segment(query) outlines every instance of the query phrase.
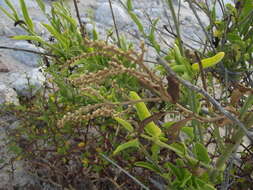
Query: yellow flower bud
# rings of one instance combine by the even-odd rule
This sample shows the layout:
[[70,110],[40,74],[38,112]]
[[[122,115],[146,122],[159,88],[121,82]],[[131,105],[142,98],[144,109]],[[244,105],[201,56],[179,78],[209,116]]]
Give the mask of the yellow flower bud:
[[78,145],[79,148],[81,148],[85,146],[85,143],[84,142],[80,142]]

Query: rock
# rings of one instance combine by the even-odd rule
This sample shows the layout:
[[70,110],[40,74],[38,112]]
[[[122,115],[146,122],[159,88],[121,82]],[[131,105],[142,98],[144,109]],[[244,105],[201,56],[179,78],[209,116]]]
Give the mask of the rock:
[[18,95],[28,97],[26,98],[30,98],[35,95],[38,90],[42,87],[45,81],[45,77],[42,72],[41,73],[40,69],[35,68],[37,69],[32,69],[32,70],[25,73],[12,73],[9,77],[9,81],[10,79],[9,85],[16,91]]
[[85,28],[88,35],[90,39],[94,39],[93,33],[94,29],[97,30],[97,27],[96,29],[95,24],[91,24],[89,23],[85,25]]
[[[95,19],[96,21],[104,24],[105,25],[113,26],[114,25],[113,22],[112,15],[109,3],[101,3],[101,4],[98,8],[95,13]],[[113,2],[112,6],[116,22],[118,29],[122,29],[127,25],[131,24],[131,21],[129,15],[125,12],[123,8],[122,8],[118,5],[114,3]]]
[[[28,66],[33,67],[38,67],[39,65],[40,56],[36,54],[22,51],[13,51],[9,53],[19,62]],[[16,41],[12,47],[23,49],[30,50],[38,52],[42,52],[42,50],[34,45],[24,41],[18,41],[17,43]]]
[[[30,163],[26,161],[17,159],[17,155],[10,149],[15,150],[15,148],[11,148],[11,141],[9,137],[14,131],[20,127],[20,122],[13,114],[7,113],[2,113],[1,111],[0,116],[0,161],[1,159],[0,166],[0,190],[12,190],[16,189],[21,190],[58,190],[60,189],[50,184],[40,180],[39,178],[34,175],[32,175],[28,172],[30,165]],[[20,142],[18,146],[21,146]]]
[[[36,1],[32,0],[25,0],[26,6],[28,8],[37,8],[38,5],[37,5]],[[13,7],[18,7],[19,9],[20,5],[20,4],[18,0],[11,0],[10,2],[12,3]],[[1,0],[0,2],[0,6],[5,7],[3,8],[8,8],[8,7],[4,1],[5,0]]]
[[17,128],[19,126],[19,122],[17,121],[13,115],[7,115],[1,114],[0,117],[0,151],[1,161],[0,168],[1,166],[0,175],[0,189],[8,190],[11,189],[29,189],[26,187],[33,186],[37,183],[37,180],[35,179],[26,172],[25,167],[25,162],[21,160],[17,160],[15,159],[16,155],[11,151],[10,150],[10,141],[8,137],[8,135],[11,129]]
[[7,25],[1,22],[0,23],[0,36],[4,36],[13,35],[14,34],[11,29],[7,26],[5,26]]
[[27,35],[27,32],[22,29],[23,28],[18,27],[14,27],[12,23],[6,24],[8,23],[0,23],[0,36],[4,36],[9,37],[17,35]]
[[0,83],[0,105],[5,104],[13,104],[18,105],[19,103],[19,101],[17,97],[17,93],[10,87],[9,87],[6,85],[2,83]]

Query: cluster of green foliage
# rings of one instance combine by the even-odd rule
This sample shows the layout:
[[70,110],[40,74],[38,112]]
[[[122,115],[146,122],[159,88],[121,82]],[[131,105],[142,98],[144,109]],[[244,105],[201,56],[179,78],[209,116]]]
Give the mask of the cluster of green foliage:
[[[36,0],[41,10],[48,18],[49,24],[42,23],[54,40],[43,39],[35,31],[33,22],[29,15],[24,0],[20,0],[21,16],[9,0],[4,0],[11,10],[0,7],[5,14],[21,27],[27,31],[28,35],[12,37],[17,40],[28,40],[44,49],[50,54],[43,55],[44,72],[49,76],[42,91],[31,99],[21,99],[21,105],[8,107],[21,121],[20,127],[13,131],[11,149],[17,154],[17,158],[29,160],[31,172],[53,182],[60,187],[80,189],[84,179],[101,189],[144,189],[211,190],[224,188],[232,182],[233,188],[250,189],[252,173],[248,158],[252,155],[253,148],[249,146],[241,154],[242,163],[239,167],[233,162],[234,154],[245,135],[243,130],[220,113],[202,94],[180,85],[168,75],[164,67],[160,65],[150,68],[143,66],[142,51],[139,55],[132,44],[127,43],[123,37],[114,42],[118,47],[99,41],[99,37],[94,29],[92,39],[88,39],[88,35],[84,36],[80,30],[78,23],[72,16],[62,1],[54,2],[50,13],[46,12],[44,4],[41,0]],[[225,89],[218,101],[229,111],[233,112],[248,129],[253,125],[252,109],[253,101],[251,72],[252,74],[253,50],[252,15],[253,5],[251,0],[242,0],[236,5],[228,4],[224,8],[224,17],[218,19],[215,14],[215,8],[211,9],[205,4],[191,2],[205,12],[210,19],[210,25],[204,30],[209,34],[206,47],[195,53],[194,60],[188,54],[178,34],[174,47],[167,50],[167,54],[163,58],[179,77],[195,85],[200,78],[204,89],[210,93],[215,94],[217,90],[214,85]],[[160,57],[162,48],[156,40],[156,26],[158,19],[153,22],[150,32],[145,34],[142,23],[132,10],[132,2],[128,0],[125,7],[141,34],[153,47]],[[172,2],[168,0],[168,6],[172,12],[175,12]],[[111,62],[117,62],[121,67],[112,67]],[[175,16],[174,20],[179,35],[180,30]],[[164,88],[162,81],[167,77],[167,83]],[[226,136],[222,135],[221,128],[226,132]],[[233,84],[231,88],[226,87],[228,83]],[[152,81],[161,85],[151,85]],[[163,88],[167,90],[164,97]],[[111,74],[114,68],[116,74]],[[234,176],[243,176],[238,179]]]

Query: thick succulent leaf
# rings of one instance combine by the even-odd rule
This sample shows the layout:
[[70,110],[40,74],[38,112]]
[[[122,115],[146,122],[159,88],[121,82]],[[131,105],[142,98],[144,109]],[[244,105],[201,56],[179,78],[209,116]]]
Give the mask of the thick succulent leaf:
[[[210,67],[213,67],[214,66],[222,60],[225,55],[225,53],[224,52],[220,52],[215,55],[215,56],[201,60],[201,62],[203,69]],[[196,71],[199,71],[200,70],[199,65],[199,63],[195,63],[192,65],[192,69]]]

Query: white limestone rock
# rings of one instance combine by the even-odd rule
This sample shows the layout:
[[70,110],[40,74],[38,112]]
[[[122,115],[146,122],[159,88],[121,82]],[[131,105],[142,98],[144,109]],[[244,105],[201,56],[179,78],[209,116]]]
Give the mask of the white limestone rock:
[[12,73],[9,77],[9,81],[10,79],[9,85],[16,91],[18,95],[28,97],[26,98],[30,98],[35,95],[38,91],[43,85],[45,81],[45,77],[42,72],[41,73],[40,69],[35,68],[37,69],[32,69],[32,70],[25,73]]
[[[38,67],[39,65],[40,56],[37,54],[21,51],[12,51],[11,54],[17,61],[30,67]],[[24,41],[17,41],[19,42],[15,42],[14,45],[10,46],[13,47],[28,50],[30,50],[38,52],[43,52],[43,50],[39,48],[34,45]]]
[[17,97],[17,93],[10,87],[9,87],[3,83],[0,83],[0,105],[5,104],[10,104],[19,105],[19,101]]
[[[101,3],[95,13],[95,18],[96,22],[102,23],[102,24],[110,26],[113,26],[113,22],[112,15],[109,3]],[[130,24],[131,24],[132,21],[131,21],[129,16],[122,7],[121,7],[115,3],[113,3],[112,6],[116,22],[119,29],[123,29],[126,26]]]

